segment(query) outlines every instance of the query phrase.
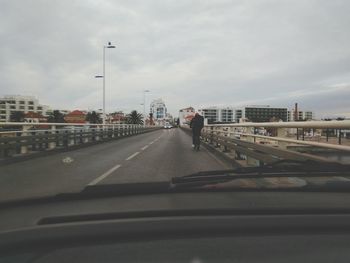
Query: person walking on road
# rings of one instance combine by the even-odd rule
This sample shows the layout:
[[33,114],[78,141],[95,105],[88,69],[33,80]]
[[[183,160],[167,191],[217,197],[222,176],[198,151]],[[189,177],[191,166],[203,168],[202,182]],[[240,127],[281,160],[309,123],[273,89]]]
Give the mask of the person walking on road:
[[191,121],[190,124],[190,128],[192,128],[192,133],[193,135],[192,140],[193,138],[193,143],[192,147],[196,150],[198,151],[200,146],[200,139],[201,131],[204,126],[204,118],[198,113],[196,113],[194,117]]

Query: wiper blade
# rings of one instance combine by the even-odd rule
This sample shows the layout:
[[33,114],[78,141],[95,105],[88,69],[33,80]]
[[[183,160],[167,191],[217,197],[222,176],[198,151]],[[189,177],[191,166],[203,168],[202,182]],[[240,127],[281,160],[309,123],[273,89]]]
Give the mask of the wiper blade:
[[294,165],[295,163],[285,161],[280,163],[284,165],[278,165],[274,164],[261,167],[244,167],[228,170],[206,171],[180,177],[174,177],[170,180],[173,186],[185,185],[192,186],[226,182],[239,179],[249,179],[272,178],[305,177],[333,177],[335,176],[350,177],[350,165],[342,165],[338,164],[328,165],[320,165],[319,163],[311,162],[315,165],[301,166],[301,161],[296,163],[300,165]]

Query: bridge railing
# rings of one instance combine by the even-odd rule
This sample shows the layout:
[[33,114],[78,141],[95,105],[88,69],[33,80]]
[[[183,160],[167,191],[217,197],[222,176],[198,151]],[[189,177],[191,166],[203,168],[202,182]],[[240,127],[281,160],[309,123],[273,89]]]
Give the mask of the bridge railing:
[[128,124],[87,124],[65,123],[20,123],[10,122],[8,123],[0,123],[0,158],[3,159],[20,155],[51,150],[59,148],[68,148],[74,146],[111,140],[143,133],[160,128],[156,126],[148,126]]
[[302,161],[307,160],[330,162],[328,158],[320,157],[315,151],[310,153],[310,148],[314,149],[321,149],[350,154],[350,140],[344,137],[350,134],[350,121],[345,120],[343,121],[319,121],[297,122],[282,122],[250,123],[252,122],[229,124],[218,124],[206,125],[202,132],[202,140],[215,147],[223,152],[228,153],[236,160],[245,160],[247,165],[259,165],[271,163],[284,159],[290,159]]

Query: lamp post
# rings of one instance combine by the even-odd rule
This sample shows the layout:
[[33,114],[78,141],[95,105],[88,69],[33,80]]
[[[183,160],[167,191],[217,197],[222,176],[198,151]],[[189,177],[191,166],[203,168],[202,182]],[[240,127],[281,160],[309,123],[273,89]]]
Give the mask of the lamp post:
[[102,77],[101,75],[95,76],[95,78],[103,78],[103,117],[102,115],[103,124],[105,124],[106,115],[105,112],[105,83],[106,79],[105,66],[105,52],[106,48],[116,48],[115,46],[110,43],[112,42],[108,42],[108,44],[103,46],[103,73]]
[[143,90],[143,107],[144,123],[144,127],[146,124],[146,108],[145,110],[146,106],[146,101],[145,103],[146,98],[144,97],[146,97],[146,93],[151,92],[148,90]]

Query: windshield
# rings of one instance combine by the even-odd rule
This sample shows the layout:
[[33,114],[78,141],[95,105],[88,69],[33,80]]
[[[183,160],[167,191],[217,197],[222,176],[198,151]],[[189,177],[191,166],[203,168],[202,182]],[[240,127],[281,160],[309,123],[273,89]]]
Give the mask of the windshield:
[[[337,177],[341,183],[348,183],[347,173],[339,166],[350,163],[350,29],[350,2],[345,0],[335,1],[260,1],[138,1],[67,1],[34,1],[1,0],[0,19],[0,69],[0,202],[44,197],[79,192],[99,186],[110,185],[165,183],[171,185],[173,179],[202,172],[221,171],[251,167],[261,178],[242,178],[233,185],[244,190],[247,185],[261,185],[261,179],[271,183],[267,188],[285,186],[287,181],[297,182],[292,187],[300,188],[307,184],[302,177],[313,168],[326,182]],[[286,173],[291,178],[277,179],[265,178],[276,165],[282,178]]]

